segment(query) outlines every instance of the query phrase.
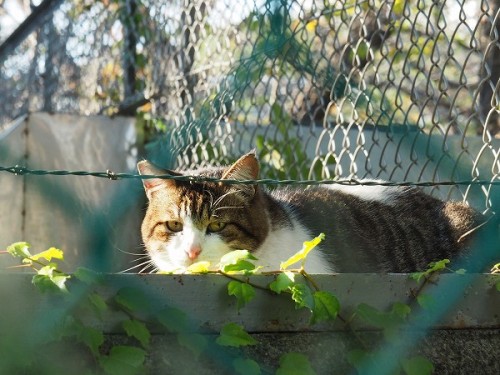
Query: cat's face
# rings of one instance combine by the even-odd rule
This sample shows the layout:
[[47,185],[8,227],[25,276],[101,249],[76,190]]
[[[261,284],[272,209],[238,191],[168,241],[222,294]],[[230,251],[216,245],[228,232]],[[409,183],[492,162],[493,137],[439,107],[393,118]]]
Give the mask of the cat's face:
[[[150,256],[156,267],[162,271],[172,271],[181,269],[200,261],[208,261],[214,269],[224,254],[230,251],[239,249],[254,250],[261,244],[267,234],[266,221],[262,216],[265,210],[261,208],[262,202],[258,188],[252,185],[231,185],[211,182],[199,183],[154,178],[144,180],[144,187],[149,200],[148,208],[141,228],[143,241]],[[228,168],[218,168],[185,172],[186,175],[196,175],[226,179],[256,179],[258,175],[258,163],[253,153],[244,156]],[[178,174],[156,168],[146,160],[137,164],[141,174],[155,175]]]

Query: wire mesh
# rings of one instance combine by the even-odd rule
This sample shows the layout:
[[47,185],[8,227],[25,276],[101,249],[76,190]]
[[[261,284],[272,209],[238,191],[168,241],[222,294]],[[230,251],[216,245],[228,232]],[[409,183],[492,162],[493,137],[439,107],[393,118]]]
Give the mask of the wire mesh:
[[[270,178],[315,179],[377,178],[394,181],[415,181],[494,180],[498,178],[498,83],[500,54],[498,17],[499,5],[494,1],[468,2],[458,1],[337,1],[321,2],[278,0],[233,1],[221,0],[172,1],[167,4],[153,0],[125,0],[121,1],[67,1],[62,3],[50,19],[28,36],[3,62],[0,77],[0,124],[5,124],[22,114],[32,111],[62,112],[84,114],[136,115],[143,126],[146,140],[158,139],[150,157],[166,167],[186,168],[196,165],[224,163],[253,148],[257,149],[263,164],[263,175]],[[431,192],[446,198],[465,198],[488,210],[491,186],[472,187],[432,188]]]

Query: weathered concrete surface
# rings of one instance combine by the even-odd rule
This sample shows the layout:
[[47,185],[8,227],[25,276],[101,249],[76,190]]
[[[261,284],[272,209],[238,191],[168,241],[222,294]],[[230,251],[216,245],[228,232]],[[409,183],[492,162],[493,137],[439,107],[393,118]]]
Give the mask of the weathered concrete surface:
[[[107,275],[96,285],[79,290],[73,282],[68,285],[77,299],[71,300],[40,294],[31,283],[31,274],[0,274],[0,301],[9,301],[1,306],[0,336],[13,336],[21,340],[30,340],[48,333],[81,302],[88,305],[87,292],[96,290],[111,304],[117,292],[126,288],[144,296],[152,307],[149,311],[159,311],[169,307],[175,307],[184,313],[189,324],[183,334],[202,334],[208,341],[208,345],[200,355],[179,344],[179,337],[173,331],[167,332],[156,323],[148,326],[153,334],[145,366],[151,374],[234,374],[233,362],[240,357],[255,359],[267,373],[274,373],[283,354],[296,351],[305,354],[318,374],[351,374],[353,370],[347,359],[350,351],[364,347],[375,354],[381,342],[387,342],[380,331],[352,315],[359,303],[367,303],[383,311],[388,311],[394,302],[406,302],[417,285],[405,275],[376,275],[366,274],[312,275],[321,288],[333,292],[340,301],[342,318],[352,322],[348,327],[339,319],[332,323],[308,326],[309,314],[306,310],[296,310],[286,295],[278,296],[259,290],[255,299],[238,311],[233,297],[226,295],[228,279],[220,275]],[[470,283],[463,284],[464,275],[443,274],[422,291],[430,296],[437,292],[441,297],[434,307],[439,310],[439,303],[446,298],[439,286],[448,284],[463,288],[446,313],[434,319],[429,316],[433,309],[423,311],[413,303],[409,325],[403,325],[395,340],[400,340],[390,352],[399,358],[423,355],[435,365],[435,374],[475,374],[498,375],[500,370],[500,293],[494,287],[495,279],[490,275],[470,275]],[[125,335],[121,323],[129,315],[112,310],[100,318],[83,314],[81,318],[85,325],[104,331],[107,343],[100,348],[105,352],[114,344],[139,343]],[[214,343],[219,331],[228,321],[241,324],[259,341],[258,345],[239,350],[220,346]],[[59,348],[49,351],[75,362],[80,349],[84,354],[86,349],[59,344]],[[263,286],[273,280],[273,276],[255,276],[250,281]],[[424,322],[432,322],[428,332],[423,327]],[[422,311],[426,319],[420,318]]]

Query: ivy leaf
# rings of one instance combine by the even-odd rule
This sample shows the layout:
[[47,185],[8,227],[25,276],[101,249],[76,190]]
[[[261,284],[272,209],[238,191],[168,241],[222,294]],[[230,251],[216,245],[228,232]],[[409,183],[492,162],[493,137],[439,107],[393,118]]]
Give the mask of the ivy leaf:
[[429,269],[425,272],[428,273],[436,272],[446,269],[447,264],[451,263],[449,259],[443,259],[443,260],[432,262],[429,265]]
[[85,267],[79,267],[75,270],[74,275],[75,277],[82,282],[89,285],[99,282],[102,280],[102,275],[92,270]]
[[316,374],[309,361],[307,357],[301,353],[297,353],[291,352],[283,355],[280,359],[280,366],[276,372],[276,375],[312,375]]
[[178,333],[177,336],[178,343],[186,348],[192,352],[196,359],[201,355],[208,345],[208,342],[205,336],[197,333]]
[[143,365],[146,354],[144,350],[136,347],[128,346],[116,346],[112,347],[108,356],[99,357],[99,362],[105,373],[112,375],[128,375],[143,374]]
[[358,305],[356,309],[356,315],[358,316],[367,323],[372,325],[378,328],[386,328],[392,325],[392,317],[388,314],[386,314],[367,304],[361,303],[363,304]]
[[188,320],[185,312],[173,307],[169,307],[164,309],[157,314],[157,318],[160,323],[170,331],[178,333],[188,331]]
[[19,257],[24,259],[27,258],[31,257],[29,250],[31,246],[29,243],[25,242],[17,242],[8,246],[6,250],[10,254],[14,257]]
[[145,324],[142,322],[134,319],[130,319],[123,322],[123,327],[128,336],[136,338],[141,344],[146,350],[149,346],[151,335]]
[[295,274],[291,272],[287,271],[286,271],[279,274],[274,281],[270,283],[269,288],[276,293],[279,294],[284,291],[287,290],[295,284]]
[[127,310],[133,312],[142,312],[149,311],[151,305],[144,292],[140,289],[129,287],[125,287],[120,289],[114,297],[114,301]]
[[254,260],[258,260],[249,251],[245,250],[238,250],[227,253],[223,256],[220,261],[220,268],[223,272],[230,273],[236,273],[240,272],[249,273],[255,270],[256,266],[250,261]]
[[326,236],[322,233],[310,241],[305,241],[301,250],[285,261],[280,264],[280,270],[284,270],[290,266],[300,261],[304,262],[306,258],[310,251],[314,249]]
[[404,321],[408,316],[411,312],[411,309],[409,305],[399,302],[395,302],[392,307],[391,311],[391,315],[392,314],[401,319],[401,321]]
[[255,297],[255,289],[250,285],[246,283],[241,282],[233,280],[228,283],[228,294],[236,297],[237,301],[237,306],[238,310],[241,308]]
[[96,329],[91,327],[82,326],[78,335],[78,339],[88,347],[96,357],[99,353],[99,347],[103,344],[104,340],[104,336],[102,332]]
[[102,317],[102,314],[108,310],[108,306],[106,302],[100,295],[96,293],[93,293],[88,295],[88,299],[91,305],[95,311],[99,316],[100,317]]
[[420,356],[416,356],[411,358],[402,360],[401,362],[404,372],[408,375],[431,375],[434,371],[434,365],[427,358]]
[[340,309],[340,304],[338,300],[335,296],[328,292],[324,291],[317,291],[313,294],[314,300],[314,305],[311,320],[311,324],[315,324],[322,321],[327,320],[335,320]]
[[191,273],[204,274],[209,272],[210,262],[206,261],[201,261],[193,264],[189,266],[186,270],[187,273]]
[[43,273],[45,274],[40,274],[34,275],[32,279],[32,283],[43,293],[62,292],[69,292],[66,288],[65,283],[71,276],[62,274],[63,275],[56,276],[49,274]]
[[216,342],[218,345],[223,346],[238,347],[252,345],[256,345],[258,342],[239,325],[232,323],[227,323],[222,329],[218,338],[217,336]]
[[251,359],[237,358],[233,361],[233,366],[236,372],[237,373],[241,375],[259,375],[261,374],[261,370],[259,364],[255,361]]
[[310,288],[306,285],[302,283],[298,283],[293,285],[290,289],[292,293],[292,298],[296,304],[296,309],[300,308],[305,307],[312,311],[313,311],[314,307],[314,298]]
[[419,294],[417,297],[417,303],[424,309],[431,309],[435,306],[436,302],[432,296],[427,294]]
[[42,258],[45,259],[50,262],[53,259],[63,260],[63,251],[59,249],[53,247],[49,248],[49,249],[39,253],[31,256],[30,259],[33,260],[38,260]]

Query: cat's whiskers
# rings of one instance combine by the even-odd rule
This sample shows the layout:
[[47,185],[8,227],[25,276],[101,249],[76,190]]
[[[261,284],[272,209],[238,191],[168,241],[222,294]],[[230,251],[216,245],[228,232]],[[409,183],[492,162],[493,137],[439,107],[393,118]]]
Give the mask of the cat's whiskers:
[[150,259],[147,260],[147,261],[140,263],[129,268],[118,273],[125,273],[146,265],[146,267],[145,267],[138,272],[139,273],[140,273],[145,269],[153,265],[153,261]]

